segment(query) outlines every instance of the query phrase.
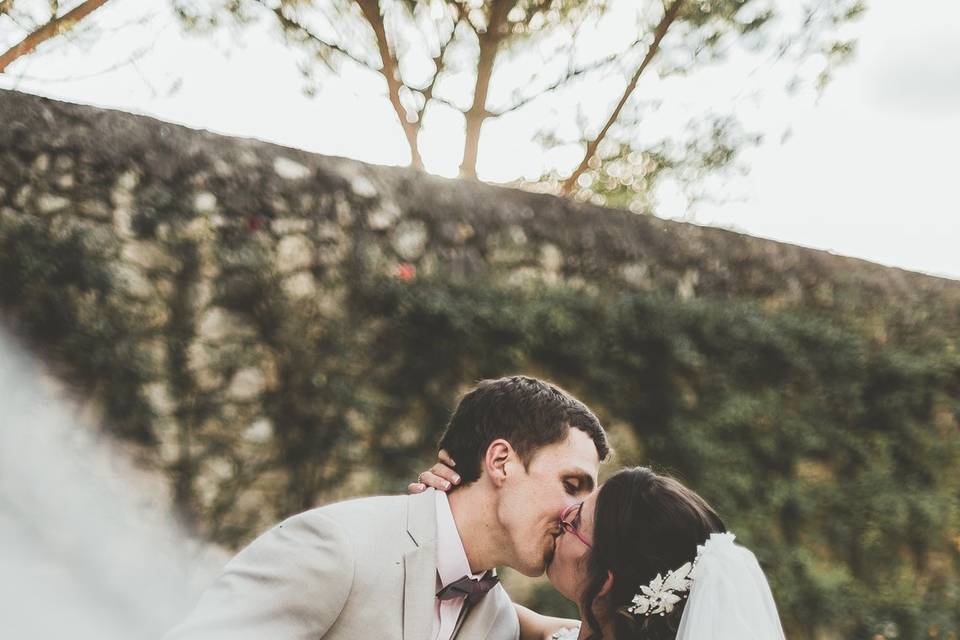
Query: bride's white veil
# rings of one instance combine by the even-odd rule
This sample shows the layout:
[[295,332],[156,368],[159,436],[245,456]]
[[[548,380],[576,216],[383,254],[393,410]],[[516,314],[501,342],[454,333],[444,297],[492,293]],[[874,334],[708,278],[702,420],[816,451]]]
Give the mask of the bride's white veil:
[[678,629],[677,640],[784,640],[784,635],[774,600],[765,576],[752,552],[734,543],[733,533],[713,533],[700,549],[694,569],[692,586]]

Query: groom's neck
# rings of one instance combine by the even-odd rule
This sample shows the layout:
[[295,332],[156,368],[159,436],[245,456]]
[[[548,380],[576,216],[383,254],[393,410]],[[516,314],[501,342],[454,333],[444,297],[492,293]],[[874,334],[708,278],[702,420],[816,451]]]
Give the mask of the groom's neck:
[[448,495],[451,511],[472,573],[478,573],[492,569],[504,563],[503,551],[507,548],[501,525],[497,522],[495,498],[479,480],[467,486],[459,487]]

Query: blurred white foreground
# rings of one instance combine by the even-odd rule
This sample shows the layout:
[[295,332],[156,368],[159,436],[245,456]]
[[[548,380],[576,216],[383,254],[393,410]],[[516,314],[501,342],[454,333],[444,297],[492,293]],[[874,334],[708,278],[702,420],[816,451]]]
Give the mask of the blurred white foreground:
[[139,469],[131,462],[129,451],[96,432],[82,411],[0,327],[0,637],[15,639],[126,640],[156,638],[187,614],[203,588],[211,581],[229,556],[223,550],[188,540],[174,523],[165,477]]

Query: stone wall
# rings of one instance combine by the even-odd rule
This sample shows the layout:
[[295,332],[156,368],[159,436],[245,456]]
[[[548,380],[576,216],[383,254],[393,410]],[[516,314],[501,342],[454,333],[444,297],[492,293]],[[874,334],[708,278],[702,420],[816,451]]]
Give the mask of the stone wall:
[[[223,228],[260,237],[290,275],[286,287],[292,295],[309,295],[347,256],[363,258],[369,267],[406,273],[446,270],[466,275],[502,271],[518,282],[533,279],[671,291],[680,296],[745,296],[777,305],[793,304],[896,315],[891,307],[912,307],[922,321],[924,309],[957,308],[960,297],[959,283],[722,230],[590,206],[551,196],[439,178],[404,168],[378,167],[340,158],[324,157],[253,140],[229,138],[124,113],[61,103],[5,90],[0,99],[1,200],[5,217],[29,213],[59,224],[69,217],[108,235],[130,268],[124,269],[131,294],[144,299],[154,294],[143,273],[160,273],[171,265],[164,244],[170,241],[173,224],[189,220],[186,232],[200,239]],[[215,276],[215,266],[208,265],[205,274]]]
[[[327,358],[341,368],[355,367],[342,342],[363,331],[344,311],[353,284],[373,274],[404,280],[436,276],[500,281],[523,289],[555,284],[584,289],[636,289],[689,299],[701,296],[755,300],[772,310],[794,307],[858,318],[876,342],[956,335],[960,324],[960,283],[729,232],[580,204],[557,197],[433,177],[409,169],[372,166],[250,140],[223,137],[142,117],[0,91],[0,236],[48,239],[53,264],[67,247],[79,247],[80,262],[102,265],[106,285],[69,283],[70,266],[57,278],[34,274],[31,249],[12,241],[6,268],[17,269],[19,288],[4,301],[3,316],[40,351],[71,365],[64,375],[98,403],[113,388],[106,419],[123,422],[111,429],[152,445],[147,461],[170,471],[179,498],[192,505],[199,523],[218,522],[207,534],[233,545],[280,514],[307,506],[317,493],[264,510],[264,503],[286,493],[286,487],[322,485],[335,472],[319,469],[291,479],[276,469],[283,442],[285,393],[298,393],[304,374],[295,365],[309,358]],[[100,359],[69,351],[68,329],[34,330],[21,293],[32,287],[48,298],[54,291],[70,314],[109,356]],[[364,433],[361,417],[321,395],[317,405],[295,418],[305,423],[326,423],[330,433],[349,428]],[[334,437],[318,447],[345,461],[361,459],[354,447]],[[343,485],[342,493],[368,491],[377,486],[360,468]],[[326,348],[320,355],[295,353],[298,329]],[[289,335],[277,339],[262,318],[271,314]],[[309,383],[323,392],[327,373],[313,372]],[[130,362],[129,371],[103,370],[103,363]],[[48,302],[48,314],[58,315],[57,301]],[[299,324],[282,324],[296,314]]]

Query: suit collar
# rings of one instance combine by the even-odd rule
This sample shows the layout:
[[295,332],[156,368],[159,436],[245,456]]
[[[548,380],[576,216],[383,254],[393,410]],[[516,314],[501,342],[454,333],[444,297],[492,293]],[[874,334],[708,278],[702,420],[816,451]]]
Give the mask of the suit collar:
[[436,501],[435,490],[431,488],[419,494],[415,494],[408,497],[407,523],[407,531],[414,543],[420,546],[435,546],[437,535]]
[[[405,578],[404,583],[404,593],[403,640],[421,640],[429,637],[433,625],[435,612],[435,593],[437,585],[437,523],[436,500],[433,489],[408,497],[407,532],[417,547],[404,555]],[[465,640],[482,640],[487,638],[500,613],[497,602],[502,586],[498,585],[472,608],[465,603],[453,633],[454,638]]]

